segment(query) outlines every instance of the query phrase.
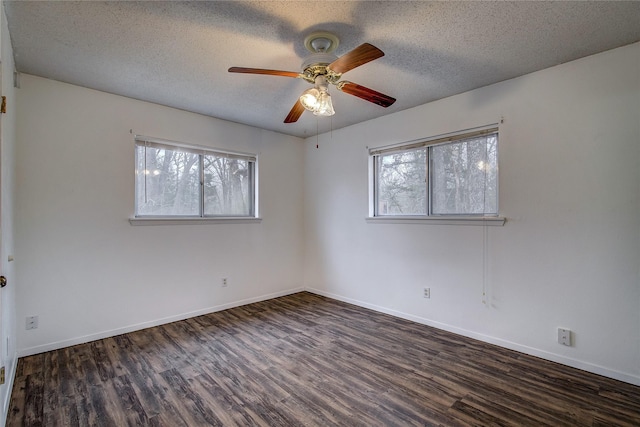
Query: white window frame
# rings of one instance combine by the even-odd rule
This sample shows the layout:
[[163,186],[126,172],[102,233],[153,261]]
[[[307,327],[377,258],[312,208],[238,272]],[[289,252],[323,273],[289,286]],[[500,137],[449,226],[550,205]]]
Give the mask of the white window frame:
[[[369,148],[369,215],[366,222],[395,223],[411,223],[422,222],[431,224],[468,225],[504,225],[506,219],[497,213],[485,214],[433,214],[431,203],[432,193],[431,182],[431,160],[429,156],[429,148],[434,146],[459,142],[476,137],[494,134],[499,135],[499,130],[497,124],[464,131],[391,145],[374,148]],[[396,152],[408,151],[420,148],[427,148],[426,175],[425,187],[427,203],[426,214],[414,215],[387,215],[378,213],[378,186],[377,167],[378,157]]]
[[[200,204],[199,215],[138,215],[138,184],[134,181],[134,216],[128,219],[131,225],[164,225],[218,223],[233,223],[260,222],[258,203],[258,156],[254,154],[238,152],[189,144],[141,135],[134,135],[134,154],[140,146],[178,151],[184,151],[199,155],[200,187]],[[249,163],[249,173],[250,177],[249,184],[249,200],[250,206],[248,215],[205,215],[204,210],[204,181],[203,158],[208,155],[245,160]],[[136,174],[141,171],[134,170]]]

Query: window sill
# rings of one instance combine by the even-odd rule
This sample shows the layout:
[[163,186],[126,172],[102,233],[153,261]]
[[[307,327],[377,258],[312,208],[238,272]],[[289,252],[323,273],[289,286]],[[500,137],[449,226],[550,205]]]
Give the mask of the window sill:
[[464,216],[460,217],[450,216],[434,216],[430,217],[420,216],[379,216],[377,217],[367,217],[366,219],[367,223],[405,224],[419,224],[442,225],[462,225],[481,226],[485,225],[490,226],[503,226],[507,219],[503,217],[474,217]]
[[182,225],[205,224],[229,224],[252,223],[260,223],[263,218],[249,217],[215,217],[210,218],[129,218],[129,223],[133,226],[165,225]]

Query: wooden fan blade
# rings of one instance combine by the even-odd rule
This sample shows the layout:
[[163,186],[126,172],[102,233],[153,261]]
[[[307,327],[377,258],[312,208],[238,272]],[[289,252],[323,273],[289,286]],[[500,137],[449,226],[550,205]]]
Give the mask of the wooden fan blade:
[[301,77],[300,73],[287,71],[276,70],[262,69],[254,68],[234,67],[228,68],[228,72],[237,73],[258,74],[279,76],[290,77],[296,78]]
[[341,74],[351,70],[359,66],[384,56],[384,53],[376,47],[368,43],[365,43],[347,53],[328,65],[328,68],[337,74]]
[[305,110],[304,106],[301,103],[299,98],[297,102],[296,102],[286,118],[285,117],[284,123],[293,123],[297,121]]
[[338,83],[337,88],[343,92],[353,95],[386,108],[393,104],[396,100],[396,99],[366,87],[347,81]]

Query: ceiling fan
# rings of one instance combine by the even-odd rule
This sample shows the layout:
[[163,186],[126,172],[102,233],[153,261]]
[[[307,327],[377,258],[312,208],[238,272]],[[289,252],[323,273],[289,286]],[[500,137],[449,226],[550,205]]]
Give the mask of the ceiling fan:
[[301,67],[302,73],[287,71],[253,68],[231,67],[228,71],[234,73],[260,74],[267,75],[300,78],[312,83],[314,87],[303,92],[285,119],[283,123],[295,123],[306,109],[317,115],[328,116],[333,115],[334,111],[328,91],[328,84],[334,84],[338,90],[384,107],[388,107],[396,101],[394,98],[371,89],[349,81],[340,81],[342,74],[366,63],[384,56],[383,51],[368,43],[364,43],[339,58],[332,53],[337,48],[339,41],[336,35],[326,32],[314,32],[305,38],[305,47],[312,53],[304,61]]

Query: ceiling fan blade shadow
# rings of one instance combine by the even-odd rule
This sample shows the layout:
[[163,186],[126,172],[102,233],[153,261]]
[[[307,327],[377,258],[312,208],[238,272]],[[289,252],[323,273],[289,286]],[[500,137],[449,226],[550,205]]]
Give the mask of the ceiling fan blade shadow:
[[381,93],[374,90],[349,81],[342,81],[337,86],[338,89],[343,92],[376,104],[386,108],[393,104],[397,99]]
[[302,77],[300,73],[287,71],[264,69],[254,68],[234,67],[228,68],[228,72],[235,73],[257,74],[279,76],[298,78]]
[[365,43],[340,57],[329,65],[328,68],[337,74],[341,74],[351,70],[359,66],[384,56],[384,52],[369,43]]
[[305,110],[304,106],[302,104],[299,99],[298,99],[291,110],[286,118],[285,117],[284,123],[293,123],[297,121]]

